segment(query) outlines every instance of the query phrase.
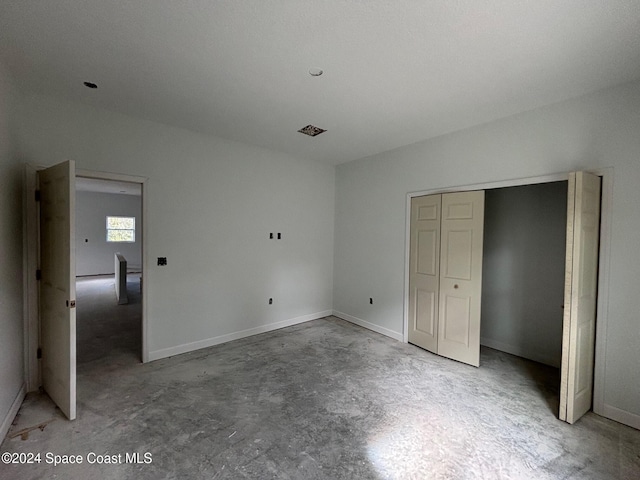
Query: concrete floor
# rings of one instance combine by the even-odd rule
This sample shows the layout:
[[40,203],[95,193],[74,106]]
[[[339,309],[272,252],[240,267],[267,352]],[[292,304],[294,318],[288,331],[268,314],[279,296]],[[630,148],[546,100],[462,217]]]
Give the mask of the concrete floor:
[[[81,479],[157,479],[161,478],[254,479],[640,479],[640,432],[590,413],[573,426],[557,421],[557,370],[483,347],[479,369],[457,363],[331,317],[143,365],[139,363],[139,316],[134,315],[139,296],[126,308],[108,300],[101,314],[99,296],[109,297],[108,287],[78,288],[78,419],[68,423],[45,395],[29,395],[0,451],[41,453],[40,465],[0,465],[0,479],[76,478]],[[89,464],[94,458],[126,460],[126,453],[150,454],[151,463]],[[82,456],[82,465],[47,465],[45,453]],[[22,439],[14,433],[38,425]],[[138,286],[133,280],[130,292]]]

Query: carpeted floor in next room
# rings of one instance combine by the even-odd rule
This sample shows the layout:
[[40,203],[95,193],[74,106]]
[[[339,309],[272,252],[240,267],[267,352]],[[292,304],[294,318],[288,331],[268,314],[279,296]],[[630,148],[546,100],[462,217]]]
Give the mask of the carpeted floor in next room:
[[[42,463],[27,465],[0,465],[0,478],[25,480],[46,478],[89,479],[416,479],[640,479],[640,432],[590,413],[572,426],[557,420],[557,370],[484,347],[479,370],[330,317],[147,364],[139,363],[139,318],[125,310],[134,311],[139,296],[124,310],[108,300],[102,313],[85,318],[82,304],[98,307],[98,301],[78,288],[78,419],[67,422],[44,394],[29,394],[0,451],[42,453]],[[82,455],[83,464],[53,466],[45,462],[44,454]],[[120,456],[122,464],[88,463]],[[139,453],[140,463],[126,463],[126,454]],[[11,435],[42,423],[24,437]],[[134,280],[129,290],[140,289]]]

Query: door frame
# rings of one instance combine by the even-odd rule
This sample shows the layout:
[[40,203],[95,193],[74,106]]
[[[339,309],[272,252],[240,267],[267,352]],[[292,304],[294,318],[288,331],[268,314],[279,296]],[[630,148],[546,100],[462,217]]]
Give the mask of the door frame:
[[[604,401],[605,381],[606,336],[608,321],[608,314],[610,267],[611,220],[613,189],[614,167],[608,167],[597,169],[579,169],[598,176],[602,178],[601,209],[598,285],[596,321],[595,356],[593,391],[593,412],[602,416],[609,417]],[[470,184],[437,188],[407,193],[405,211],[405,261],[403,305],[403,342],[408,344],[408,329],[409,287],[411,199],[418,196],[475,190],[488,190],[500,188],[531,185],[561,181],[568,181],[569,172],[559,173],[476,184]]]
[[[39,254],[40,238],[38,212],[38,206],[34,196],[38,186],[37,172],[48,166],[25,164],[24,174],[23,205],[23,281],[24,293],[23,297],[24,347],[25,382],[28,392],[38,390],[41,384],[40,366],[38,355],[40,323],[39,318],[39,287],[35,273],[39,265]],[[76,177],[88,178],[136,183],[141,185],[142,219],[141,242],[143,274],[148,271],[147,255],[148,207],[146,188],[147,177],[82,169],[76,169]],[[141,355],[143,364],[149,361],[148,335],[148,296],[146,292],[147,281],[142,284],[142,342]]]

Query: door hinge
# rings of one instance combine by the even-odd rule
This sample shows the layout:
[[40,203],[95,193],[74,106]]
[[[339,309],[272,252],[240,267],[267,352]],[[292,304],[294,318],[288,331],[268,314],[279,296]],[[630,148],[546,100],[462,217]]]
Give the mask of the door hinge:
[[42,273],[41,269],[37,269],[36,272],[36,280],[41,280],[42,278]]
[[38,347],[37,352],[37,359],[41,359],[42,357],[42,348],[40,347]]
[[40,190],[35,190],[35,201],[37,202],[41,201],[41,194]]
[[71,308],[75,308],[76,306],[76,300],[70,300],[72,301],[67,300],[66,302],[66,306]]

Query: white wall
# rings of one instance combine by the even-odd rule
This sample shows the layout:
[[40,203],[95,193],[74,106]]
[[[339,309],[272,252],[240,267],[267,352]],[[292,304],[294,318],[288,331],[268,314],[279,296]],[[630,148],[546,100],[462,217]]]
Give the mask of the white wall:
[[[400,334],[403,327],[405,241],[405,210],[407,193],[442,188],[602,167],[614,167],[608,322],[606,336],[604,404],[609,415],[640,427],[640,317],[637,301],[637,281],[640,270],[640,208],[640,81],[546,107],[339,166],[336,170],[336,212],[334,298],[334,309]],[[374,297],[374,304],[369,306],[368,297]]]
[[[126,258],[129,271],[135,270],[140,271],[142,264],[141,249],[142,205],[140,196],[78,191],[76,195],[76,275],[80,276],[87,275],[114,274],[114,253],[119,252]],[[106,241],[106,216],[121,216],[136,217],[136,241],[132,243],[110,243]]]
[[[149,177],[144,186],[143,213],[146,227],[143,254],[146,259],[144,286],[148,310],[148,342],[150,358],[159,358],[280,325],[329,313],[332,307],[332,277],[334,209],[334,167],[262,149],[86,106],[37,95],[25,98],[21,110],[21,149],[24,160],[36,164],[49,165],[67,159],[75,159],[77,168]],[[284,238],[279,241],[267,239],[269,232],[281,232]],[[167,257],[168,266],[157,266],[156,257]],[[274,305],[268,306],[268,297],[274,297]]]
[[481,332],[481,344],[556,367],[560,367],[561,359],[564,288],[566,233],[567,181],[485,190],[485,208]]
[[22,235],[22,170],[15,147],[14,131],[15,103],[18,99],[17,94],[11,85],[10,80],[0,65],[0,368],[0,440],[3,439],[13,419],[23,395],[24,374],[23,357],[23,318]]

